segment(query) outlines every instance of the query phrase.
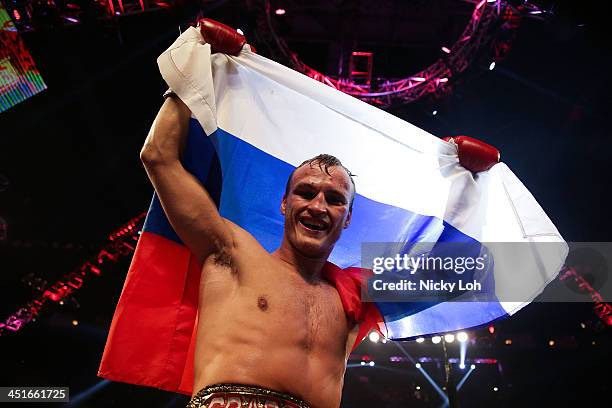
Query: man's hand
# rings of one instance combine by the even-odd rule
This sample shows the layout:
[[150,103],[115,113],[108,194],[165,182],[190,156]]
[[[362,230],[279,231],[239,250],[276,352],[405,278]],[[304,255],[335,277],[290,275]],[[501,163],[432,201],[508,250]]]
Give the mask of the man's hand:
[[233,55],[237,55],[247,41],[244,35],[240,34],[234,29],[224,24],[214,20],[205,18],[198,21],[198,27],[200,28],[200,32],[204,40],[211,45],[211,50],[213,54],[218,52]]
[[466,136],[456,136],[454,137],[446,137],[442,139],[445,141],[456,144],[458,148],[458,154],[461,165],[472,172],[476,173],[488,170],[500,161],[500,153],[498,149],[488,144],[477,139]]

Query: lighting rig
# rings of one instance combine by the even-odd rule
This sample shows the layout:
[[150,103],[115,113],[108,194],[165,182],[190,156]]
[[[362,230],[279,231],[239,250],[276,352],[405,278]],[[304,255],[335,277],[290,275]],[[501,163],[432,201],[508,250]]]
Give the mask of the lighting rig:
[[[355,58],[364,57],[368,58],[363,65],[368,67],[367,71],[351,71],[348,78],[336,78],[320,72],[303,62],[297,53],[291,50],[286,41],[276,33],[272,14],[278,17],[283,16],[289,11],[277,8],[273,13],[270,0],[265,0],[264,12],[258,18],[258,31],[266,30],[273,44],[279,49],[284,60],[288,61],[292,68],[318,81],[371,104],[385,108],[395,105],[411,103],[429,94],[441,94],[449,91],[452,79],[465,71],[473,62],[483,49],[489,47],[492,51],[491,60],[498,61],[504,59],[510,50],[515,31],[519,26],[523,14],[541,10],[530,3],[525,3],[515,6],[506,1],[498,0],[490,0],[468,1],[475,4],[470,20],[456,42],[452,46],[441,45],[442,56],[430,66],[414,74],[399,79],[385,78],[371,78],[373,53],[353,52],[351,56],[351,66]],[[364,81],[359,79],[369,72],[370,76]]]
[[163,9],[171,8],[171,1],[155,0],[6,0],[5,5],[19,32],[36,31],[45,30],[84,23],[90,20],[108,20],[123,16],[128,16],[141,13]]
[[54,303],[61,305],[83,286],[88,279],[93,276],[100,276],[104,267],[117,262],[130,258],[135,249],[146,213],[142,213],[129,221],[114,232],[109,235],[107,244],[94,256],[85,262],[77,269],[67,274],[47,288],[43,292],[0,323],[0,336],[10,332],[17,332],[28,323],[34,321],[44,310]]

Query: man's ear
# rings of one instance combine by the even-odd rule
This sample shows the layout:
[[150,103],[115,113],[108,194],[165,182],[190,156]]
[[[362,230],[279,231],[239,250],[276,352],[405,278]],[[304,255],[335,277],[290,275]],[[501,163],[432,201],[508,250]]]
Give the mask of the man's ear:
[[346,229],[350,224],[352,217],[352,207],[349,211],[348,215],[345,221],[344,226],[343,228]]
[[286,195],[283,195],[280,208],[282,216],[283,215],[285,215],[286,209]]

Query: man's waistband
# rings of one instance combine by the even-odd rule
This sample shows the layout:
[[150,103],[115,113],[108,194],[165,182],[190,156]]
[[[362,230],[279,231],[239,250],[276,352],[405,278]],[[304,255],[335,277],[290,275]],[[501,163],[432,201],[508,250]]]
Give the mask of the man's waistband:
[[196,393],[192,398],[186,408],[276,408],[311,408],[308,404],[300,399],[288,394],[267,389],[262,387],[236,384],[216,384],[204,388]]

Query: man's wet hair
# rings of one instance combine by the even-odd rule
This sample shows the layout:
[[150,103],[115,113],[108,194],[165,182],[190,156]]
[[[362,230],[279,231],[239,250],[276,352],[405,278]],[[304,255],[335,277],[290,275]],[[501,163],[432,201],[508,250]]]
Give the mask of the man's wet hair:
[[306,160],[293,170],[289,176],[287,181],[284,195],[287,196],[289,192],[290,184],[295,171],[303,166],[308,165],[312,168],[314,164],[318,165],[320,170],[331,176],[329,169],[331,167],[340,167],[345,170],[349,177],[353,187],[353,190],[349,205],[349,210],[352,210],[354,199],[356,192],[356,188],[353,176],[355,176],[350,170],[343,165],[339,159],[332,155],[328,154],[320,154],[310,159]]

